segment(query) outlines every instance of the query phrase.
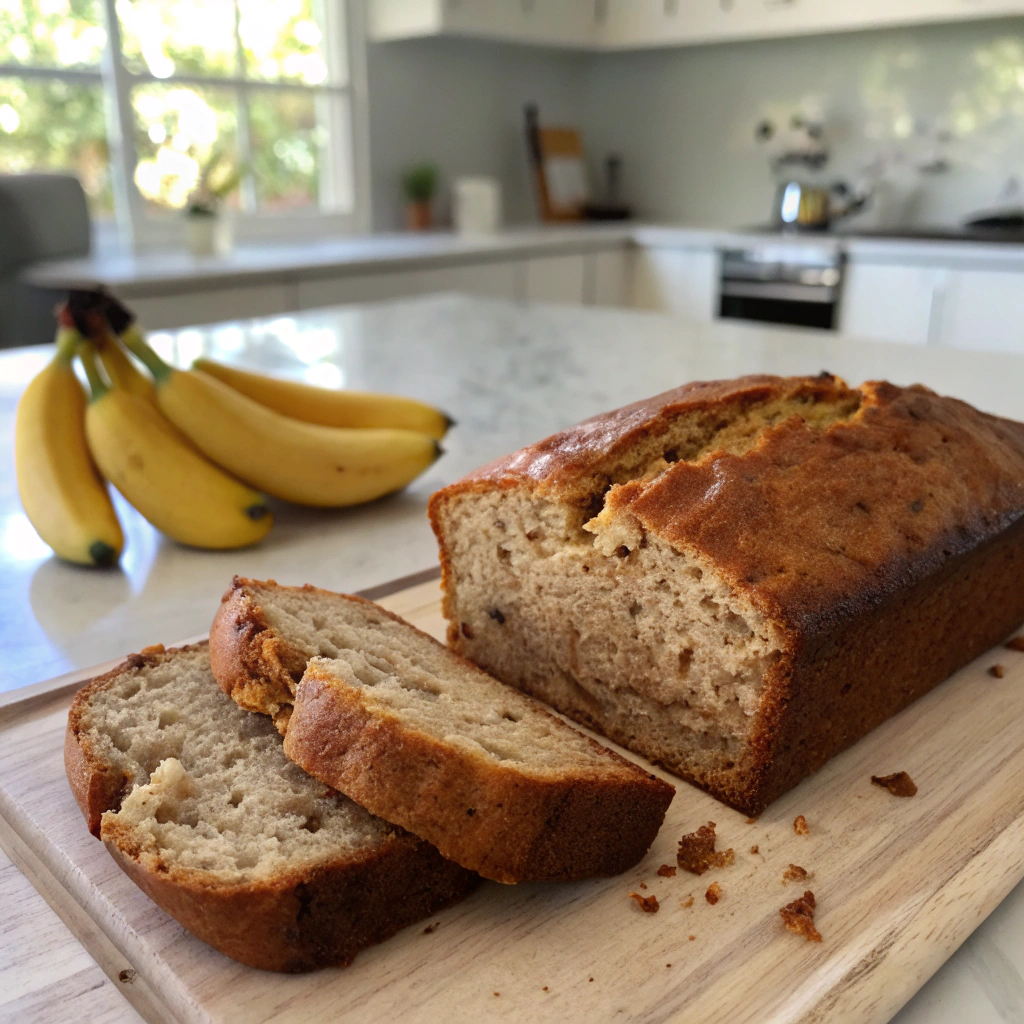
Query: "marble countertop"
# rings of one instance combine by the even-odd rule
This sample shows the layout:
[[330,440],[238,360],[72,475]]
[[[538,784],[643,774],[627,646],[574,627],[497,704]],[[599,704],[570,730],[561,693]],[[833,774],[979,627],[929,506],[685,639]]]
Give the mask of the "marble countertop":
[[[459,423],[445,441],[446,455],[406,491],[366,507],[337,511],[276,507],[277,524],[264,543],[247,551],[215,553],[185,549],[161,537],[131,510],[121,507],[128,545],[119,570],[83,570],[54,560],[21,513],[14,482],[12,434],[16,399],[50,354],[43,348],[0,353],[0,567],[5,586],[0,591],[0,690],[9,690],[122,655],[153,642],[170,642],[204,632],[233,573],[353,591],[435,565],[437,549],[424,512],[430,492],[484,462],[595,413],[687,381],[758,372],[790,374],[830,370],[853,382],[882,377],[901,383],[922,382],[996,413],[1024,419],[1024,357],[862,342],[823,333],[728,323],[700,325],[642,312],[537,306],[440,296],[372,306],[322,310],[267,320],[213,326],[163,335],[164,354],[184,364],[201,353],[314,382],[415,395],[448,410]],[[983,1024],[1024,1019],[1024,884],[1016,889],[899,1015],[899,1024]],[[5,907],[5,928],[46,929],[46,946],[37,955],[83,965],[81,978],[96,978],[83,951],[46,906],[0,858],[0,901]],[[110,1020],[110,982],[105,980],[77,995],[77,1018]],[[66,1018],[44,991],[19,995],[40,1021]],[[0,963],[0,978],[19,979],[25,965]],[[0,1018],[18,1004],[5,997],[0,985]],[[125,1002],[123,1021],[138,1019]]]
[[1024,270],[1024,245],[856,236],[848,234],[799,235],[670,224],[619,223],[507,229],[489,236],[461,237],[450,232],[388,234],[325,239],[289,244],[243,245],[222,257],[194,258],[184,251],[95,254],[86,258],[41,263],[25,270],[23,277],[31,283],[52,288],[91,287],[100,283],[113,287],[125,298],[273,282],[278,283],[435,264],[454,264],[625,246],[657,248],[707,249],[765,247],[842,250],[852,262],[897,263]]

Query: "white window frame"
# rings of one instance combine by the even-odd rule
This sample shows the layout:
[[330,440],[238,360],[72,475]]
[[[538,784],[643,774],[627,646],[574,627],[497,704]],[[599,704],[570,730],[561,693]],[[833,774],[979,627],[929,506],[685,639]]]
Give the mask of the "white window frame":
[[[347,96],[348,125],[337,115],[343,104],[324,103],[329,118],[328,143],[320,182],[321,200],[327,207],[298,208],[271,214],[254,211],[234,211],[231,216],[234,239],[240,243],[299,241],[369,232],[371,211],[366,56],[366,0],[321,0],[325,57],[329,70],[342,64],[348,67],[345,84],[308,85],[291,82],[267,82],[246,78],[183,74],[161,79],[147,72],[132,72],[125,66],[115,0],[102,0],[107,41],[98,70],[51,68],[0,63],[0,76],[59,80],[100,85],[103,92],[115,219],[94,221],[97,248],[116,247],[134,251],[183,245],[185,237],[184,217],[169,212],[166,216],[152,216],[135,184],[136,154],[130,89],[141,83],[179,83],[235,89],[240,99],[239,135],[240,155],[245,160],[248,148],[246,102],[249,92],[304,90],[320,96]],[[351,210],[347,212],[329,208],[338,189],[351,193]]]

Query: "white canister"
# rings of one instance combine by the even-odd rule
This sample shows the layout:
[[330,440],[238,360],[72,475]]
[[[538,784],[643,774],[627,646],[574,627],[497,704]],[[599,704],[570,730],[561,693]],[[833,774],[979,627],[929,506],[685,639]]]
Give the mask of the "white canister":
[[455,228],[458,234],[463,235],[493,234],[499,229],[501,220],[501,187],[499,181],[495,178],[474,176],[456,179],[453,184],[453,219]]

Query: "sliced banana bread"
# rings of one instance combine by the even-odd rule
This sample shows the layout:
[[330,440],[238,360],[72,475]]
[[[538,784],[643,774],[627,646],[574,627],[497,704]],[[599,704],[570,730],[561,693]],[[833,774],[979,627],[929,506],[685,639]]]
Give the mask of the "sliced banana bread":
[[500,683],[408,623],[371,602],[310,587],[295,588],[237,578],[223,599],[211,632],[211,661],[218,681],[242,706],[272,714],[285,733],[284,752],[308,772],[370,809],[434,844],[447,857],[496,881],[564,880],[620,873],[641,859],[656,835],[674,791],[671,786],[579,733],[517,690]]
[[753,815],[843,749],[1009,633],[1024,617],[1024,424],[999,419],[919,386],[904,388],[876,382],[854,389],[828,374],[806,378],[753,377],[688,385],[588,421],[491,464],[433,495],[429,511],[440,546],[449,644],[487,670]]
[[190,931],[231,958],[256,968],[293,972],[349,963],[357,952],[466,895],[477,881],[476,876],[444,858],[428,844],[378,818],[303,772],[283,754],[281,740],[266,717],[245,712],[223,694],[211,674],[207,644],[176,649],[150,648],[79,690],[70,709],[64,762],[71,787],[91,831],[103,840],[115,860],[142,890]]

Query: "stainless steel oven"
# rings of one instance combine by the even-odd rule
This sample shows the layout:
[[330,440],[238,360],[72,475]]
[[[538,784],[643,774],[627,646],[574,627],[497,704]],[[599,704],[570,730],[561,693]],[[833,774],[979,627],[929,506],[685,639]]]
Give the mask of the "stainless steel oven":
[[749,320],[833,330],[837,328],[843,268],[843,252],[834,246],[767,245],[750,248],[722,250],[718,313],[721,318]]

